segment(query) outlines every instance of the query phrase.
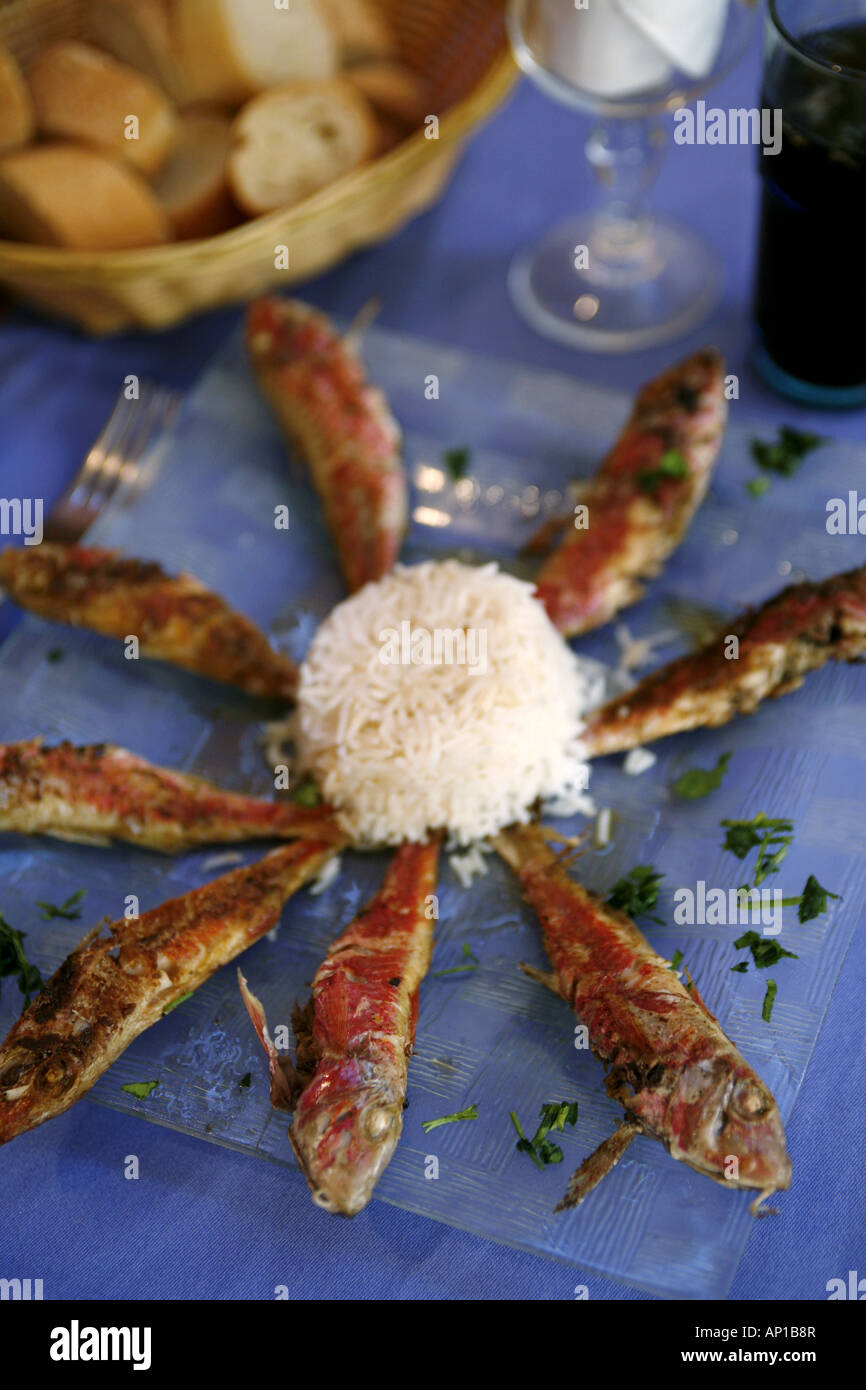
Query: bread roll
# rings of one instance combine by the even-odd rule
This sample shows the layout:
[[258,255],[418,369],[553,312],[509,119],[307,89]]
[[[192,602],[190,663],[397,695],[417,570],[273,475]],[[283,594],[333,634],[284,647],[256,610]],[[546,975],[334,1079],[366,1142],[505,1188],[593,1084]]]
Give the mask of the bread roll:
[[66,143],[45,143],[8,153],[0,158],[0,235],[39,244],[94,251],[139,247],[167,240],[169,235],[168,219],[146,183],[134,170],[89,146]]
[[33,137],[35,124],[31,101],[26,84],[14,57],[0,44],[0,153],[26,143]]
[[83,42],[59,41],[38,53],[27,73],[39,130],[45,135],[92,143],[146,173],[154,173],[166,158],[175,134],[176,116],[169,101],[156,85],[128,65],[120,63]]
[[379,132],[371,109],[357,90],[345,77],[315,82],[302,82],[270,90],[249,101],[237,116],[233,128],[233,145],[228,164],[229,185],[239,206],[252,216],[299,202],[366,160],[375,150]]
[[191,99],[191,92],[176,51],[176,46],[171,24],[171,0],[88,0],[85,12],[85,25],[88,38],[114,57],[138,70],[164,90],[177,105],[183,105]]
[[172,21],[178,53],[197,100],[236,103],[267,88],[293,80],[326,78],[337,71],[336,43],[322,10],[321,0],[290,0],[289,8],[279,8],[273,0],[173,0]]
[[379,7],[371,0],[320,0],[336,37],[340,62],[345,65],[371,60],[388,58],[397,54],[395,38],[386,18]]
[[154,192],[168,215],[176,238],[183,239],[213,235],[237,222],[238,216],[229,193],[226,168],[230,145],[231,122],[228,116],[217,112],[189,111],[181,116],[178,136],[168,161],[152,184]]
[[421,125],[428,112],[428,100],[425,83],[410,69],[397,63],[388,61],[372,61],[356,65],[347,70],[346,76],[363,94],[377,113],[384,118],[406,128],[411,128]]

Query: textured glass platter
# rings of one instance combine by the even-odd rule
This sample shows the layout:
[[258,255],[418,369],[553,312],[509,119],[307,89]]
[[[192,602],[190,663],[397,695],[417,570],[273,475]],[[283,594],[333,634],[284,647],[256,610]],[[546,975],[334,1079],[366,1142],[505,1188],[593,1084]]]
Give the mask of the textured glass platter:
[[[465,941],[481,962],[476,971],[428,978],[422,987],[403,1138],[374,1198],[670,1297],[723,1297],[733,1276],[751,1222],[748,1193],[728,1192],[670,1159],[659,1144],[641,1137],[579,1211],[553,1215],[570,1173],[616,1125],[621,1111],[605,1095],[600,1065],[576,1044],[569,1008],[518,970],[520,960],[544,964],[537,927],[504,866],[491,856],[488,874],[464,891],[444,862],[434,971],[460,964]],[[658,912],[668,925],[641,924],[663,955],[680,949],[711,1010],[772,1089],[787,1120],[862,907],[864,882],[866,671],[835,665],[810,678],[803,689],[722,730],[683,735],[656,746],[658,763],[640,777],[625,776],[619,757],[595,765],[590,791],[613,812],[613,843],[580,859],[581,880],[602,891],[636,863],[652,864],[666,874]],[[147,485],[130,503],[105,512],[89,539],[193,572],[264,626],[297,659],[317,625],[343,592],[317,502],[285,450],[234,337],[205,373],[174,428],[149,456]],[[518,550],[575,476],[591,472],[627,414],[626,397],[559,376],[488,361],[374,328],[364,342],[370,374],[385,387],[405,430],[414,494],[407,560],[460,552],[528,572]],[[0,651],[0,738],[119,742],[156,761],[194,771],[232,788],[268,795],[272,784],[259,741],[267,707],[158,664],[126,661],[118,643],[27,617]],[[820,578],[863,561],[863,539],[827,535],[825,503],[862,481],[866,449],[832,443],[809,457],[796,480],[777,480],[760,500],[748,495],[750,434],[771,432],[738,416],[736,402],[713,487],[685,542],[647,598],[624,617],[632,635],[673,634],[652,660],[667,660],[688,648],[695,624],[760,601],[794,577]],[[228,966],[130,1048],[89,1093],[96,1102],[283,1164],[297,1202],[310,1200],[286,1138],[287,1118],[269,1109],[265,1063]],[[4,917],[26,933],[27,952],[46,977],[93,923],[122,915],[126,895],[137,894],[143,911],[224,871],[220,847],[171,859],[124,847],[106,849],[0,835]],[[799,956],[765,972],[731,973],[740,926],[673,926],[673,891],[698,881],[728,889],[742,881],[742,865],[722,849],[721,817],[751,817],[759,811],[795,820],[795,845],[776,883],[790,897],[811,874],[844,897],[803,927],[789,909],[780,941]],[[248,951],[242,965],[273,1026],[287,1022],[329,944],[378,884],[386,857],[347,853],[337,882],[318,897],[303,892],[287,905],[278,934]],[[543,1101],[578,1100],[578,1126],[561,1137],[564,1162],[541,1171],[516,1149],[509,1110],[531,1129]],[[726,750],[734,754],[722,788],[701,802],[677,802],[669,788],[686,767],[709,766]],[[86,888],[81,921],[41,922],[35,900],[62,901],[81,886]],[[581,641],[580,650],[613,666],[618,648],[611,628]],[[479,1119],[423,1133],[421,1123],[472,1104]],[[457,446],[472,450],[466,479],[454,484],[441,456]],[[5,1033],[22,1002],[12,979],[0,996],[0,1023]],[[760,1018],[768,972],[780,988],[770,1024]],[[121,1085],[159,1079],[145,1102],[124,1093]],[[274,530],[274,507],[290,506],[289,532]],[[425,399],[425,379],[438,376],[439,400]],[[266,847],[244,846],[244,862]]]

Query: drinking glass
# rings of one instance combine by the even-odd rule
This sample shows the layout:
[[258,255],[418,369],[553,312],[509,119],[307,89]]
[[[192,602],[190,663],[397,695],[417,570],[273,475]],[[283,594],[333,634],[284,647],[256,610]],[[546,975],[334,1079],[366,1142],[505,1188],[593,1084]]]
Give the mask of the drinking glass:
[[755,303],[758,336],[757,365],[765,381],[784,395],[816,406],[839,407],[866,404],[866,267],[863,260],[866,205],[866,0],[770,0],[767,21],[762,105],[782,110],[782,143],[778,154],[761,153],[762,197]]
[[[666,135],[660,117],[685,106],[738,62],[753,32],[756,13],[752,0],[731,0],[713,5],[716,29],[711,38],[714,54],[703,73],[696,76],[644,38],[617,31],[609,41],[597,29],[606,14],[616,22],[616,6],[608,0],[508,0],[507,17],[509,36],[517,64],[545,93],[572,109],[592,112],[598,120],[585,145],[585,153],[604,191],[601,205],[555,226],[539,244],[519,253],[509,269],[509,288],[517,310],[541,334],[581,348],[606,353],[636,350],[683,335],[710,312],[720,293],[721,271],[717,257],[689,227],[651,212],[648,195],[660,167]],[[687,25],[701,43],[702,9],[710,0],[695,0]]]

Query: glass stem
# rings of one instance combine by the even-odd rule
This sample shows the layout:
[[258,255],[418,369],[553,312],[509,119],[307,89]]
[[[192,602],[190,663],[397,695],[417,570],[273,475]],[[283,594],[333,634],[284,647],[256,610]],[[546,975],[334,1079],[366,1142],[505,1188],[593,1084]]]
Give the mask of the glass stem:
[[596,127],[589,136],[584,151],[603,189],[604,199],[594,217],[586,270],[587,279],[599,284],[624,286],[651,279],[663,266],[653,234],[653,220],[648,208],[648,195],[660,168],[666,136],[661,122],[651,117],[631,119],[612,119]]

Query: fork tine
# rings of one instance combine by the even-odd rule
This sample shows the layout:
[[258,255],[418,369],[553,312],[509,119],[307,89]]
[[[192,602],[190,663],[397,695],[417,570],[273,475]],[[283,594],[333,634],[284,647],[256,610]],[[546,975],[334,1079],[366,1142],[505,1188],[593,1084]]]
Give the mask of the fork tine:
[[118,504],[127,505],[140,484],[143,470],[141,461],[156,436],[171,426],[179,409],[182,398],[179,394],[164,388],[150,388],[143,404],[138,429],[129,445],[124,459],[119,470],[113,494]]
[[75,508],[87,506],[95,485],[105,465],[106,460],[124,440],[131,424],[134,404],[121,392],[103,429],[88,452],[80,469],[64,495],[64,501]]

